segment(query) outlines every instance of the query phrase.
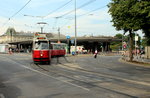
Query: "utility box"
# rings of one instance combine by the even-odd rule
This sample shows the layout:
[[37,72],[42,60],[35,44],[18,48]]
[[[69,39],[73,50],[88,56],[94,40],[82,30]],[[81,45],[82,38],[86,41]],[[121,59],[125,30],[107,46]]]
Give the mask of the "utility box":
[[0,44],[0,53],[8,53],[9,45],[7,44]]

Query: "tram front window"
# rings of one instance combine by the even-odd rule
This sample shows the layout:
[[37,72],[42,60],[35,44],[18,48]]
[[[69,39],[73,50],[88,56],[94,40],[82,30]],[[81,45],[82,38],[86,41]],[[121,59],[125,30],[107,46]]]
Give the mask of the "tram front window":
[[35,49],[43,50],[48,49],[49,49],[49,46],[47,41],[37,41],[39,42],[35,42]]

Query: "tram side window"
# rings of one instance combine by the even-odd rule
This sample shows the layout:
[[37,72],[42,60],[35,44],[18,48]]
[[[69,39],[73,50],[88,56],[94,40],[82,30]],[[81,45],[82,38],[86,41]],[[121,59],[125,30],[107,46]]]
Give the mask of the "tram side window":
[[62,50],[63,49],[63,45],[60,45],[60,49]]
[[65,45],[62,45],[62,49],[65,49]]
[[61,49],[61,45],[58,44],[57,47],[58,51],[59,50]]
[[53,44],[49,47],[52,49],[57,50],[64,50],[65,49],[65,45],[59,44]]
[[53,44],[53,49],[56,50],[57,49],[57,45]]

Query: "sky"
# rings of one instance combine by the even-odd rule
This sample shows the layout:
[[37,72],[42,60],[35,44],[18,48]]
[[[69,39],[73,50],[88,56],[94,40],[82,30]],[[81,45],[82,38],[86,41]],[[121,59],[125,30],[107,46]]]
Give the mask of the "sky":
[[[12,27],[18,32],[22,31],[27,32],[32,32],[32,33],[36,32],[40,32],[41,28],[39,27],[41,27],[45,28],[42,30],[46,33],[50,33],[49,32],[58,34],[58,28],[60,28],[60,33],[67,36],[75,36],[75,11],[74,13],[75,5],[75,0],[1,0],[0,7],[0,35],[4,34],[6,32],[7,28]],[[76,0],[76,24],[77,36],[85,36],[83,35],[92,36],[97,36],[101,35],[106,36],[114,36],[118,33],[123,33],[123,31],[116,31],[114,26],[113,28],[111,20],[111,15],[109,15],[108,10],[109,10],[107,6],[111,1],[112,0]],[[39,25],[38,23],[40,22],[44,22],[47,24],[43,25]]]

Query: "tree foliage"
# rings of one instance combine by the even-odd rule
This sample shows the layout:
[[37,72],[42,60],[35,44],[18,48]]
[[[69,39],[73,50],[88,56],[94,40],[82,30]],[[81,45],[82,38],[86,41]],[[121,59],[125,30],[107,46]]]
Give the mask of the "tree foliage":
[[112,2],[108,4],[109,10],[110,15],[111,13],[113,25],[116,29],[117,30],[124,30],[125,32],[129,32],[130,48],[129,46],[130,54],[130,61],[132,61],[133,57],[132,51],[133,49],[133,40],[134,36],[133,38],[134,31],[140,30],[142,29],[146,36],[150,36],[150,28],[149,30],[150,24],[150,4],[149,0],[112,0]]
[[8,28],[6,31],[6,35],[12,36],[16,34],[16,32],[14,28]]
[[[117,51],[122,49],[122,41],[117,41],[115,42],[116,41],[112,42],[111,43],[110,47],[111,49],[116,51],[117,49]],[[119,33],[114,36],[114,37],[118,39],[122,39],[122,37],[123,35]]]

